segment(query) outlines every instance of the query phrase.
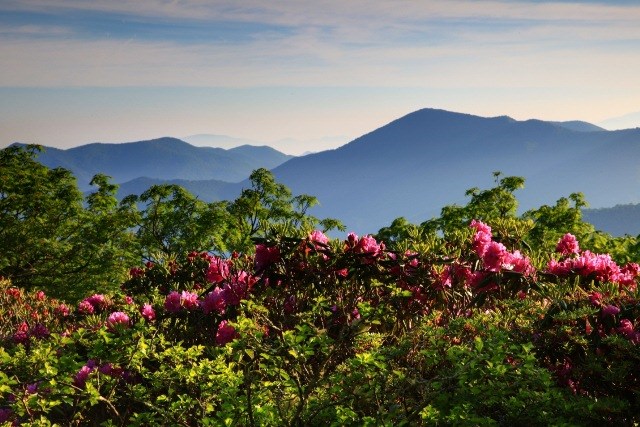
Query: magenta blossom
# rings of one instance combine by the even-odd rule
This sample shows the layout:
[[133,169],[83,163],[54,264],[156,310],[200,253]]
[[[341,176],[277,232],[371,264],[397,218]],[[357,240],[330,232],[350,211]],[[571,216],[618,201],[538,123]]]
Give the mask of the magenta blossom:
[[82,300],[78,305],[78,312],[82,314],[93,314],[95,309],[94,308],[92,304],[88,301],[86,300]]
[[180,304],[188,310],[193,310],[199,306],[198,299],[198,294],[194,292],[182,291],[180,298]]
[[315,230],[309,234],[308,238],[311,242],[318,243],[325,245],[328,244],[329,240],[327,236],[321,231],[317,230]]
[[229,273],[229,263],[221,258],[212,257],[207,272],[207,280],[212,283],[220,283],[224,281],[228,277]]
[[156,314],[151,304],[147,303],[146,303],[140,308],[140,312],[143,318],[147,321],[152,321],[156,318]]
[[180,302],[181,298],[179,293],[176,291],[172,291],[166,296],[164,304],[165,309],[169,312],[177,312],[181,310],[181,306]]
[[130,328],[130,318],[126,313],[117,311],[119,312],[114,312],[110,314],[107,320],[106,324],[109,331],[114,331],[119,328]]
[[227,320],[223,320],[219,324],[215,339],[216,343],[219,345],[224,345],[232,341],[238,336],[237,332],[236,332],[234,327],[228,324]]
[[217,287],[205,296],[201,304],[204,314],[208,314],[214,312],[221,315],[225,313],[226,303],[224,297],[224,293],[223,289]]
[[608,316],[614,316],[620,313],[620,308],[617,307],[613,305],[607,305],[602,308],[602,315],[603,317]]
[[556,248],[556,252],[560,253],[564,256],[567,256],[575,254],[579,254],[580,250],[578,242],[575,236],[567,232],[558,242]]
[[281,257],[279,248],[276,246],[268,246],[263,244],[259,244],[255,246],[255,269],[258,273],[267,267],[272,264],[279,261]]

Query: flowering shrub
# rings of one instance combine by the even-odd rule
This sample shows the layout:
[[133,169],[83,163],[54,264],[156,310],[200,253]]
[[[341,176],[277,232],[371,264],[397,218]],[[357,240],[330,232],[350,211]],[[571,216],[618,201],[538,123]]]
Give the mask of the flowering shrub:
[[454,249],[434,243],[431,250],[392,250],[372,236],[347,235],[344,240],[331,240],[317,229],[303,238],[257,238],[255,255],[232,254],[228,260],[205,253],[190,253],[180,261],[162,258],[132,269],[119,294],[94,294],[78,302],[76,310],[37,291],[25,292],[4,281],[0,302],[3,319],[0,354],[0,420],[16,424],[55,423],[69,425],[109,422],[113,425],[219,425],[478,424],[489,422],[508,424],[583,424],[639,421],[640,406],[634,390],[639,390],[640,307],[637,294],[638,266],[632,263],[620,267],[609,257],[581,250],[575,237],[566,234],[557,244],[557,253],[535,263],[517,239],[497,238],[488,223],[472,220]]

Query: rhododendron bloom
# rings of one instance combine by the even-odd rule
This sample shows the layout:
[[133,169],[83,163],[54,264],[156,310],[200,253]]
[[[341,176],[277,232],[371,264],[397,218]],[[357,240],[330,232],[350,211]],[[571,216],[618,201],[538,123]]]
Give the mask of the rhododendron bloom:
[[376,239],[369,235],[361,237],[356,246],[355,249],[358,252],[367,254],[377,256],[381,250],[381,249],[385,248],[383,244],[378,244]]
[[613,305],[607,305],[602,308],[602,315],[605,316],[614,316],[620,313],[620,308],[617,307]]
[[196,309],[199,305],[198,300],[198,294],[193,292],[186,291],[182,291],[180,298],[180,304],[188,310]]
[[180,311],[182,307],[181,304],[181,298],[180,294],[176,291],[172,291],[166,296],[164,304],[165,309],[169,312],[176,312]]
[[12,338],[15,343],[19,343],[24,344],[28,343],[29,339],[29,327],[27,323],[26,322],[22,322],[17,328],[16,332],[12,335]]
[[95,309],[93,305],[88,301],[84,300],[79,303],[78,308],[78,312],[84,314],[93,314]]
[[498,272],[502,267],[502,265],[507,254],[507,250],[503,244],[496,242],[490,242],[486,247],[486,249],[482,257],[482,260],[485,268],[489,271]]
[[38,291],[36,294],[36,299],[40,301],[43,301],[46,297],[45,292],[41,291]]
[[74,377],[74,383],[77,387],[84,388],[86,381],[91,373],[96,369],[96,365],[95,360],[89,359],[86,364],[82,367]]
[[629,339],[633,339],[635,337],[635,333],[633,324],[630,320],[626,319],[622,319],[621,321],[620,319],[620,325],[617,329],[618,332],[623,335]]
[[140,277],[144,275],[144,270],[140,268],[136,267],[130,269],[129,274],[132,278],[136,278]]
[[70,314],[70,310],[69,307],[64,304],[60,304],[54,309],[54,313],[60,316],[66,317],[67,316]]
[[492,234],[492,230],[490,226],[480,221],[473,219],[470,224],[470,227],[474,228],[478,231],[476,232],[481,232],[489,235],[490,237]]
[[109,303],[105,296],[101,294],[95,294],[84,300],[92,304],[95,308],[102,309],[106,308],[109,304]]
[[40,383],[37,382],[27,385],[26,389],[26,393],[29,394],[36,394],[38,390],[38,386],[39,384]]
[[220,258],[213,257],[209,265],[206,276],[208,281],[211,283],[220,283],[224,281],[228,277],[229,273],[229,266],[228,262]]
[[255,269],[257,272],[261,271],[270,265],[280,260],[280,249],[276,246],[268,246],[263,244],[259,244],[255,246],[255,251],[256,251],[254,260],[255,264]]
[[227,320],[223,320],[219,324],[215,339],[216,343],[219,345],[224,345],[232,341],[237,337],[237,333],[234,327],[228,324]]
[[156,318],[156,314],[151,304],[147,303],[146,303],[140,308],[140,312],[143,318],[147,321],[152,321]]
[[516,272],[521,273],[524,275],[530,275],[534,273],[534,268],[531,266],[529,258],[524,256],[517,250],[512,253],[507,252],[504,257],[503,261],[502,268]]
[[224,297],[224,293],[223,289],[216,287],[204,297],[204,299],[201,304],[204,314],[208,314],[212,312],[215,312],[220,315],[224,314],[226,306],[226,302]]
[[130,326],[130,321],[129,317],[126,313],[122,312],[114,312],[109,315],[106,323],[109,330],[112,331],[116,330],[118,327],[127,328]]
[[37,323],[32,329],[30,333],[33,336],[39,339],[42,339],[47,337],[50,336],[50,332],[46,326],[41,323]]
[[315,230],[309,234],[309,240],[312,242],[318,243],[326,245],[329,241],[329,239],[323,232],[318,230]]
[[579,254],[580,251],[578,242],[575,236],[569,233],[567,233],[559,240],[556,246],[556,252],[560,253],[564,256],[568,256],[574,254]]

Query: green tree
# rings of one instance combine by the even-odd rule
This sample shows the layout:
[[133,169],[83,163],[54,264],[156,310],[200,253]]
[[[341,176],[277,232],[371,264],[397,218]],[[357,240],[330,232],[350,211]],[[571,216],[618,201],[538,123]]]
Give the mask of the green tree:
[[72,173],[64,168],[50,169],[37,162],[36,157],[42,148],[38,146],[12,146],[0,151],[0,275],[11,279],[14,284],[26,288],[37,288],[45,290],[55,296],[63,296],[73,299],[90,290],[103,290],[112,289],[120,283],[126,274],[126,266],[132,261],[130,228],[133,224],[133,216],[128,206],[118,206],[115,196],[117,186],[110,184],[107,176],[97,175],[91,183],[99,188],[85,200]]
[[139,204],[144,206],[137,219],[136,233],[139,258],[147,260],[152,260],[158,257],[167,258],[184,257],[189,251],[206,251],[223,252],[227,251],[226,238],[228,219],[227,202],[207,203],[199,199],[182,187],[175,185],[162,184],[152,186],[139,196],[130,196],[124,199],[123,203],[133,206]]
[[251,187],[243,190],[239,198],[229,204],[228,208],[231,224],[231,232],[228,236],[230,250],[247,251],[253,247],[252,238],[271,238],[279,236],[296,237],[302,237],[316,227],[320,227],[324,231],[335,229],[345,230],[340,221],[330,218],[321,220],[309,214],[308,210],[319,203],[315,197],[304,194],[293,197],[290,189],[283,184],[277,182],[271,172],[262,168],[253,171],[250,177]]

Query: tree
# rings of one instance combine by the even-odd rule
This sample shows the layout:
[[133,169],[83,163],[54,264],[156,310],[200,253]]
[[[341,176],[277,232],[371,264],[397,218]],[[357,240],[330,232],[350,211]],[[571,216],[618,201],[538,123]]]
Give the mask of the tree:
[[243,190],[239,198],[232,202],[228,207],[233,235],[229,234],[230,242],[230,249],[241,251],[251,250],[253,246],[252,239],[257,238],[265,239],[277,236],[298,237],[303,237],[315,227],[320,227],[325,232],[332,229],[345,230],[340,221],[330,218],[321,220],[308,214],[308,210],[318,203],[317,198],[304,194],[293,197],[290,190],[283,184],[277,183],[272,173],[265,168],[254,170],[250,176],[251,187]]
[[138,243],[138,254],[141,259],[152,260],[160,256],[164,258],[185,257],[189,251],[210,251],[223,252],[227,251],[226,238],[228,227],[228,221],[227,202],[206,203],[200,200],[181,186],[163,184],[152,186],[139,196],[130,196],[124,199],[122,203],[133,206],[140,203],[144,209],[138,214],[136,229],[136,235]]
[[26,288],[37,288],[46,290],[54,296],[64,296],[72,300],[88,290],[101,290],[117,286],[126,274],[125,264],[132,261],[129,244],[131,240],[132,213],[127,206],[118,206],[115,197],[117,186],[110,184],[107,176],[97,175],[91,183],[99,188],[85,200],[71,172],[62,168],[49,169],[36,161],[37,156],[43,149],[38,146],[10,146],[0,152],[0,275],[11,279],[14,284]]

